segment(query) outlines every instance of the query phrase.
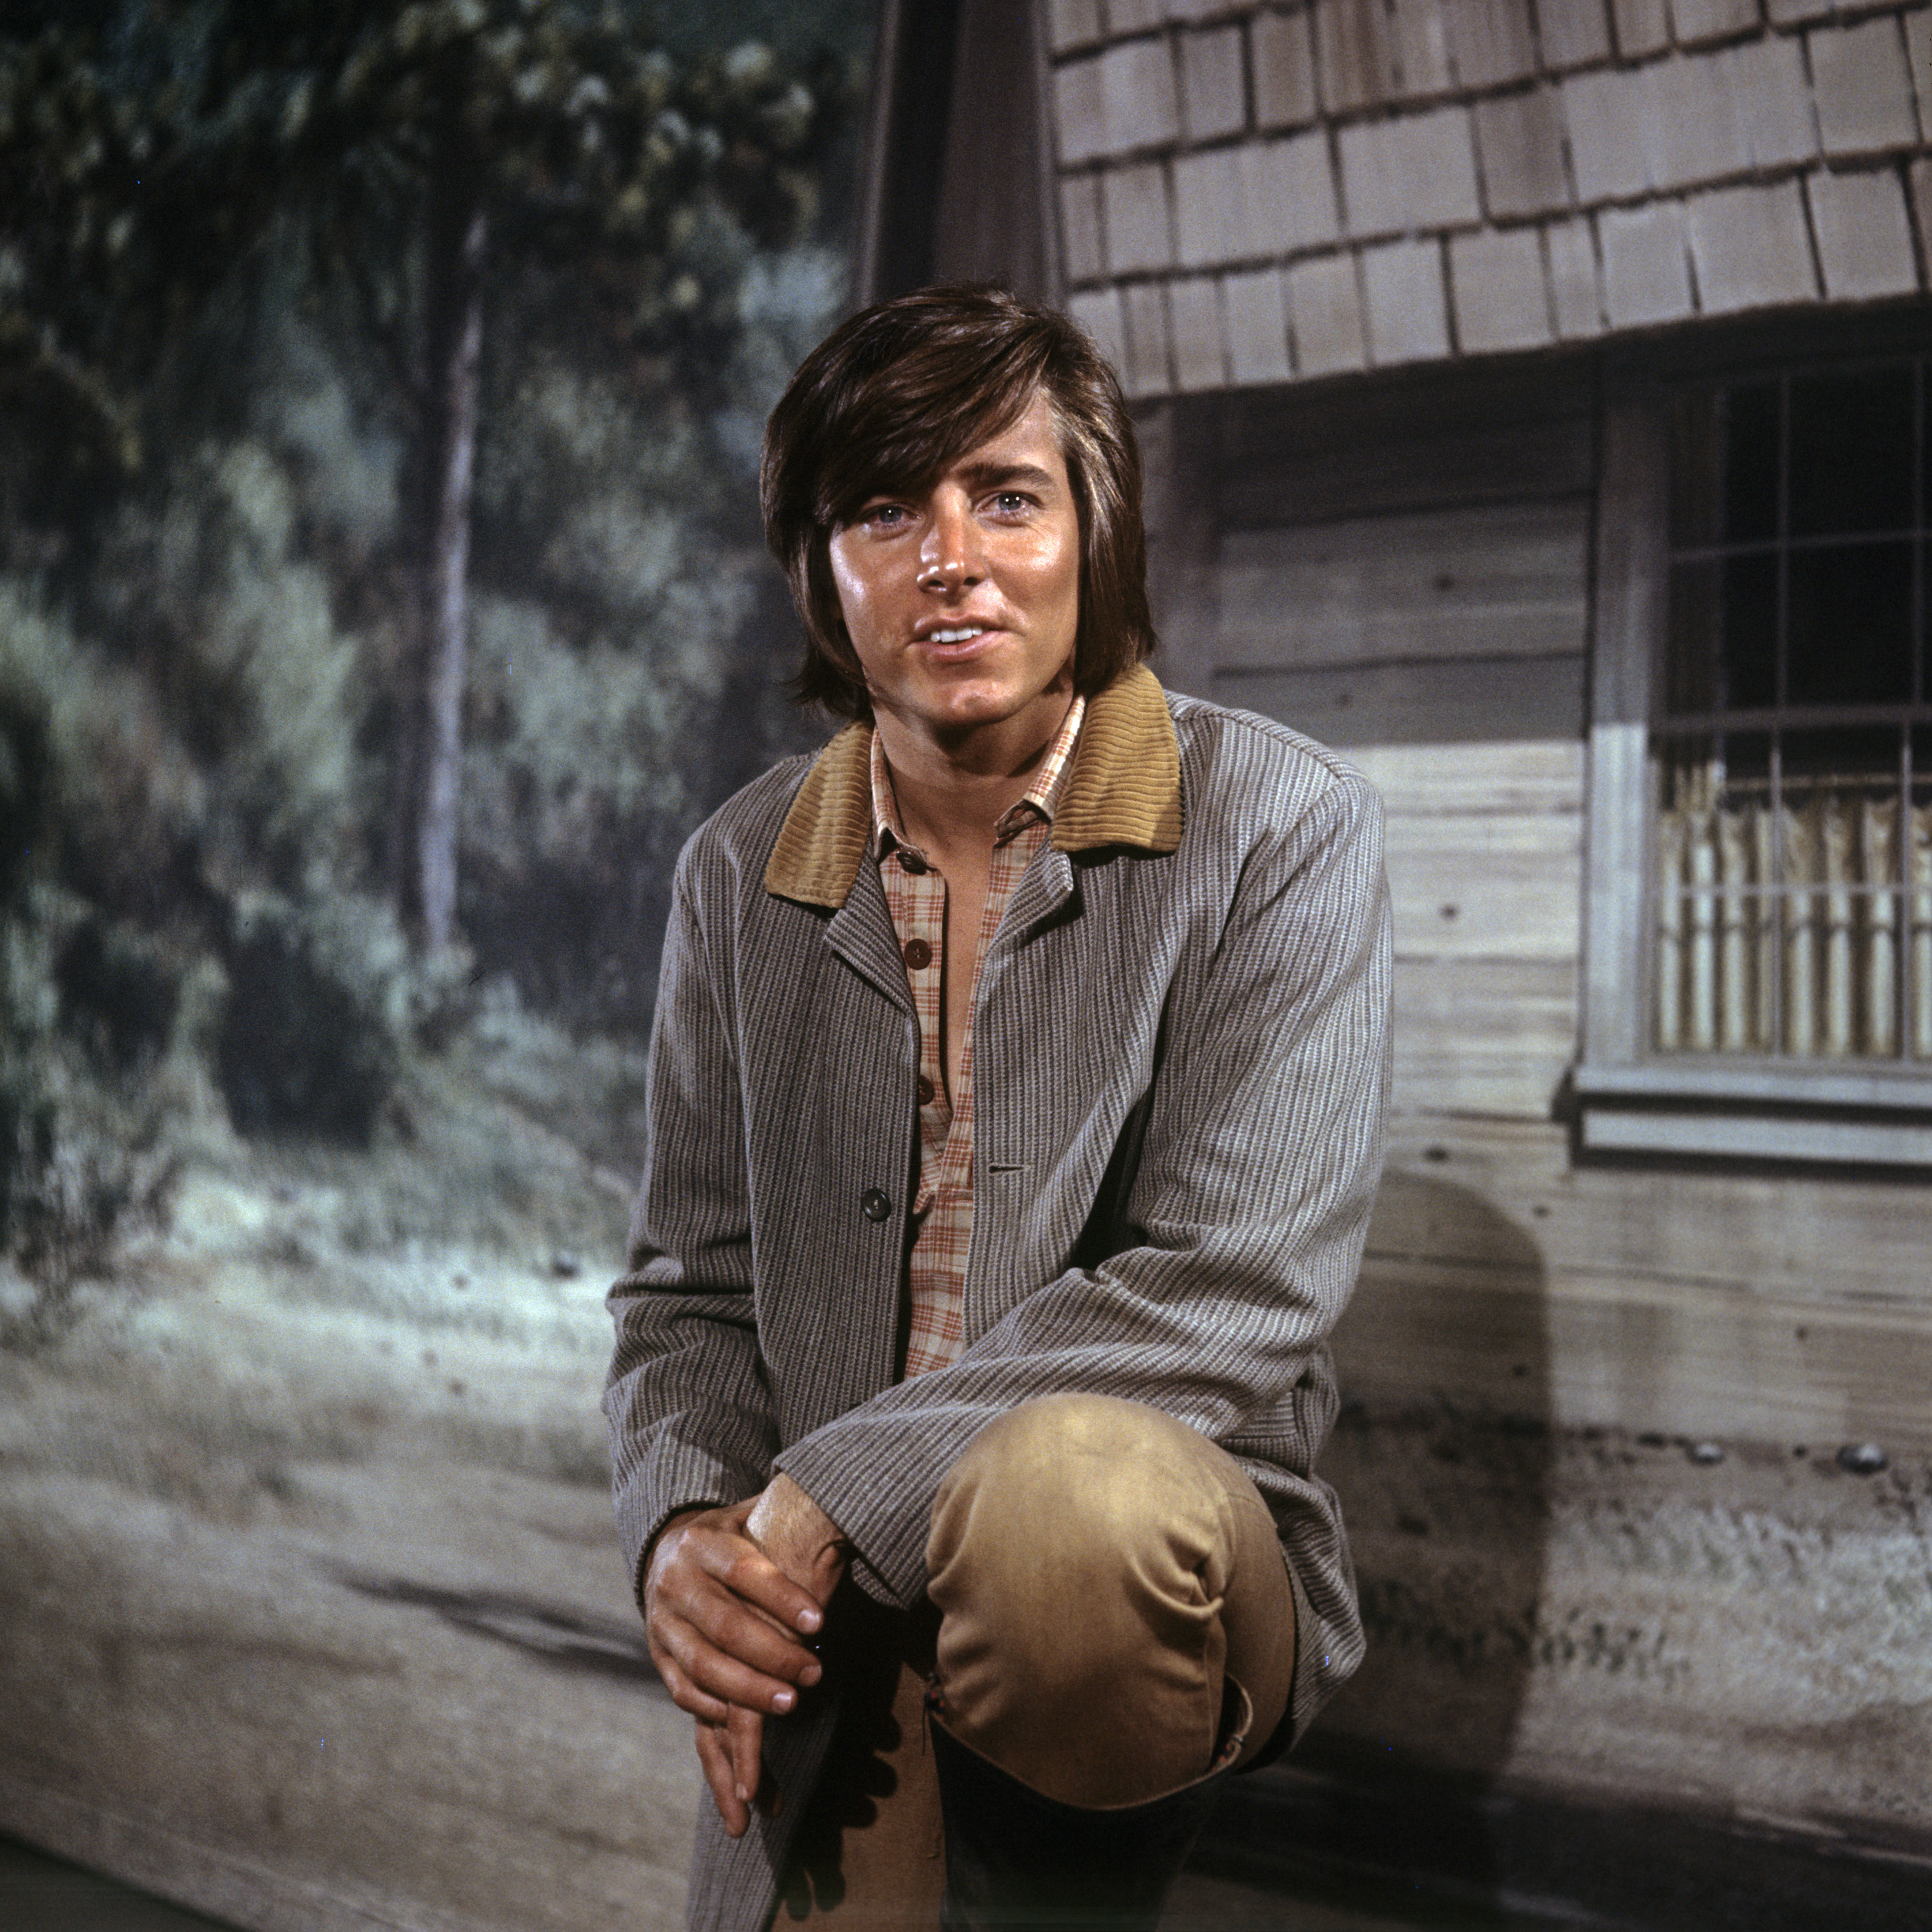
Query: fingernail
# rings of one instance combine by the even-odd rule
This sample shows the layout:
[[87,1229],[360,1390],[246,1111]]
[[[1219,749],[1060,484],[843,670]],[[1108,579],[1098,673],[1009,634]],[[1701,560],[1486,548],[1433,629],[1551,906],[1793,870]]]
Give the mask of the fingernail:
[[736,1796],[740,1803],[748,1804],[750,1801],[750,1794],[741,1782],[735,1786]]
[[795,1700],[794,1694],[789,1690],[783,1690],[775,1694],[772,1701],[774,1709],[781,1712],[789,1711]]
[[821,1612],[814,1608],[808,1608],[799,1614],[797,1622],[801,1629],[808,1632],[816,1632],[821,1626],[823,1620]]
[[821,1666],[815,1662],[807,1665],[801,1672],[800,1682],[807,1686],[815,1684],[820,1679],[822,1674]]

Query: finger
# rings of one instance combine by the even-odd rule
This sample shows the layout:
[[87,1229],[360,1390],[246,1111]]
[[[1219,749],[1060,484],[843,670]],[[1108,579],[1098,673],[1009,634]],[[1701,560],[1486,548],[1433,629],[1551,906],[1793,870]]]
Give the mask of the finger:
[[669,1580],[653,1604],[650,1627],[654,1641],[670,1652],[688,1675],[706,1689],[726,1700],[777,1710],[789,1707],[771,1700],[793,1685],[811,1685],[823,1674],[813,1652],[776,1628],[764,1614],[737,1599],[713,1580],[700,1573]]
[[[658,1619],[655,1634],[674,1665],[698,1694],[728,1705],[738,1705],[774,1715],[784,1715],[796,1707],[799,1693],[793,1682],[766,1672],[734,1656],[728,1648],[712,1642],[704,1631],[676,1617],[665,1614]],[[821,1673],[817,1660],[806,1654],[809,1670],[800,1673],[814,1682]],[[706,1714],[722,1722],[722,1712]],[[695,1706],[686,1706],[698,1715]]]
[[750,1822],[749,1806],[737,1796],[730,1746],[722,1727],[700,1721],[697,1726],[695,1739],[698,1754],[706,1781],[728,1835],[734,1838],[742,1836]]
[[682,1670],[674,1657],[654,1642],[650,1646],[650,1654],[659,1677],[675,1705],[704,1724],[721,1725],[726,1720],[730,1707],[725,1701],[700,1688]]
[[756,1798],[762,1779],[762,1748],[763,1718],[756,1712],[734,1706],[726,1722],[725,1732],[733,1768],[736,1797],[748,1806]]
[[815,1634],[823,1626],[823,1612],[817,1599],[743,1534],[724,1534],[700,1527],[688,1540],[694,1562],[739,1599],[764,1611],[782,1630]]
[[[651,1567],[646,1587],[646,1622],[654,1628],[668,1617],[682,1618],[715,1647],[769,1676],[807,1684],[815,1680],[816,1668],[812,1652],[800,1642],[796,1625],[783,1621],[784,1602],[800,1595],[760,1552],[740,1537],[716,1534],[700,1524],[688,1526],[662,1550]],[[815,1605],[805,1597],[812,1620],[823,1623]],[[776,1578],[782,1590],[768,1588]]]

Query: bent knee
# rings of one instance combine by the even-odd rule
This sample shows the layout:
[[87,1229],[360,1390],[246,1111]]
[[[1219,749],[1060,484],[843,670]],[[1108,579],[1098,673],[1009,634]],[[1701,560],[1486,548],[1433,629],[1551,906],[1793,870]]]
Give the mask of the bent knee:
[[1034,1604],[1048,1592],[1064,1610],[1077,1606],[1078,1594],[1108,1586],[1111,1579],[1132,1577],[1196,1595],[1186,1578],[1208,1582],[1227,1541],[1226,1455],[1189,1426],[1145,1405],[1101,1395],[1071,1394],[1039,1398],[998,1419],[976,1435],[942,1484],[934,1506],[926,1560],[936,1602],[970,1591],[994,1609],[1001,1599]]

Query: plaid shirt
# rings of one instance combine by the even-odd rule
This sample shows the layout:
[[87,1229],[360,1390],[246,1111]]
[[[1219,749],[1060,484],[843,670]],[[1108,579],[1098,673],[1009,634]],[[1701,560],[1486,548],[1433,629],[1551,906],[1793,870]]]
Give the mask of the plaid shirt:
[[[920,1032],[919,1108],[921,1160],[905,1286],[905,1379],[952,1364],[963,1346],[963,1292],[973,1220],[973,1042],[970,1024],[960,1046],[957,1088],[949,1100],[940,1053],[946,887],[944,877],[903,832],[883,748],[875,731],[870,750],[874,848],[890,915],[907,968]],[[988,890],[979,922],[970,970],[975,994],[980,966],[1014,888],[1046,838],[1085,711],[1085,699],[1076,695],[1026,795],[1002,817],[996,828]]]

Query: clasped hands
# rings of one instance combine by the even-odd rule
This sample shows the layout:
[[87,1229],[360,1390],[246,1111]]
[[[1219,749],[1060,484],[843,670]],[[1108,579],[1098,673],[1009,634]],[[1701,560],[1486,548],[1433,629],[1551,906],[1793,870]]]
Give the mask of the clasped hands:
[[823,1626],[824,1609],[844,1573],[848,1545],[836,1525],[795,1482],[780,1472],[758,1496],[728,1507],[688,1510],[669,1519],[658,1537],[646,1567],[643,1600],[650,1655],[676,1704],[694,1716],[700,1764],[727,1832],[735,1839],[747,1829],[754,1804],[771,1809],[776,1794],[762,1789],[762,1730],[766,1714],[782,1715],[795,1708],[798,1690],[818,1682],[822,1668],[809,1644]]

